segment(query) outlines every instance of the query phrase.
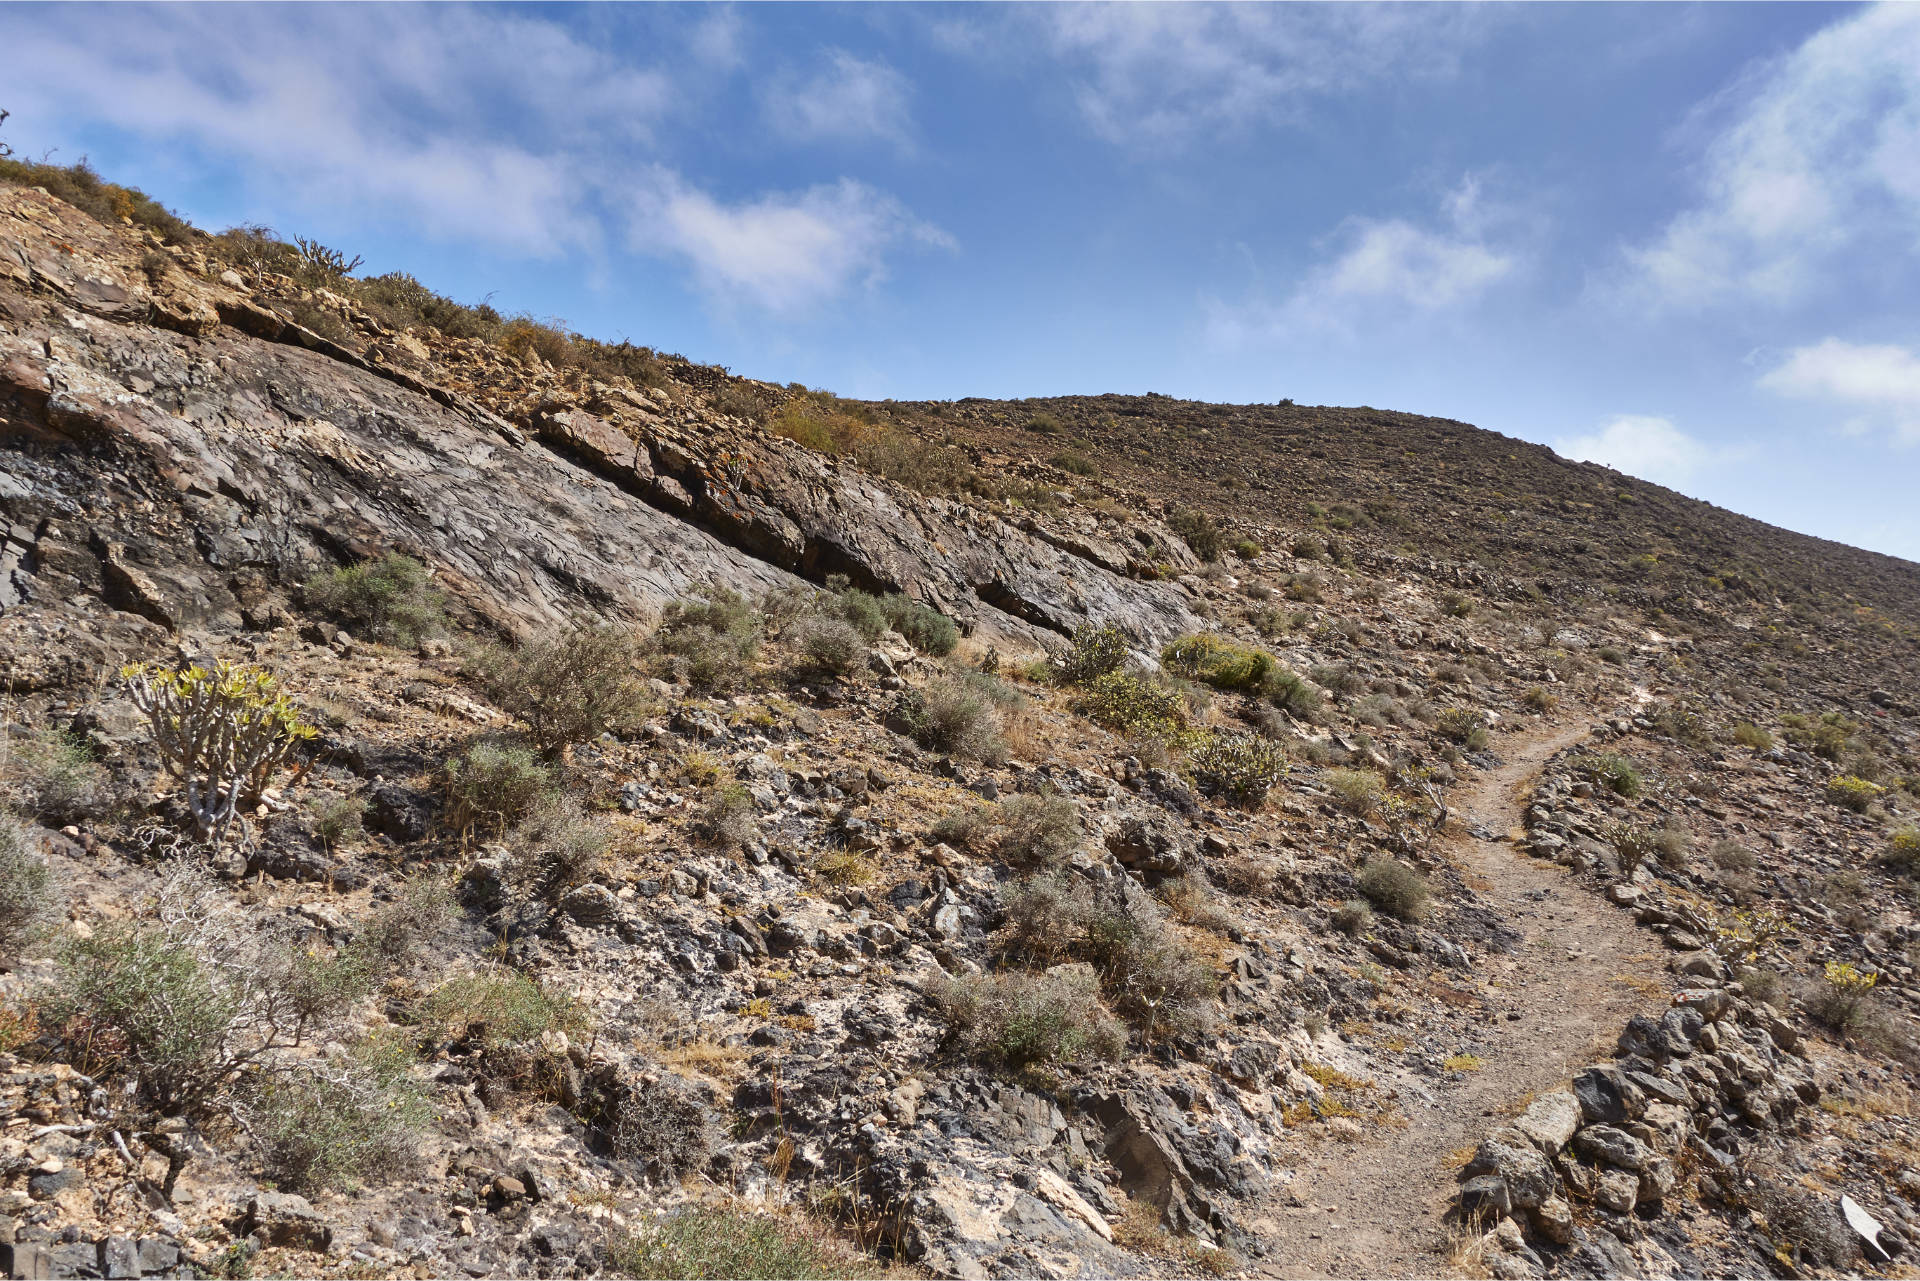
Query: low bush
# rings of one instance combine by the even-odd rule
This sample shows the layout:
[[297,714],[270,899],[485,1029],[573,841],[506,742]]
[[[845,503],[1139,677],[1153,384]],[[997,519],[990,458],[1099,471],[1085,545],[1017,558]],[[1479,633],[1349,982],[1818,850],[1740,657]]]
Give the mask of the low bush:
[[494,704],[526,724],[529,738],[550,758],[558,756],[567,746],[592,740],[603,732],[626,733],[639,723],[649,705],[646,689],[637,669],[642,647],[629,631],[614,624],[578,624],[555,630],[512,649],[494,648],[482,652],[476,663],[482,687]]
[[1255,809],[1263,803],[1271,790],[1288,771],[1289,761],[1285,748],[1277,742],[1254,733],[1212,730],[1204,733],[1189,751],[1188,760],[1193,777],[1203,792],[1223,797],[1237,805]]
[[1312,603],[1321,601],[1326,587],[1326,579],[1317,573],[1291,575],[1287,580],[1283,590],[1288,599],[1303,603]]
[[1187,543],[1197,557],[1206,562],[1218,561],[1223,550],[1224,536],[1218,524],[1210,514],[1196,509],[1177,509],[1167,517],[1167,525]]
[[1271,677],[1264,692],[1269,702],[1276,708],[1299,720],[1311,723],[1319,719],[1323,711],[1324,699],[1319,689],[1293,672],[1280,670]]
[[1474,751],[1484,749],[1490,741],[1484,718],[1478,711],[1467,707],[1453,706],[1441,710],[1435,718],[1434,727],[1443,737]]
[[1403,921],[1418,920],[1423,913],[1431,894],[1426,879],[1412,867],[1389,858],[1378,857],[1363,865],[1355,879],[1361,893],[1375,908]]
[[1004,712],[1022,704],[1021,696],[1003,680],[977,672],[953,672],[936,679],[920,690],[904,692],[895,702],[892,717],[922,748],[995,765],[1005,760],[1009,750],[1004,735]]
[[807,671],[819,676],[834,677],[846,675],[860,667],[867,653],[867,645],[859,628],[844,619],[817,615],[801,618],[787,634],[787,638],[798,652]]
[[673,1073],[664,1071],[654,1080],[630,1082],[621,1093],[608,1129],[613,1155],[619,1160],[633,1162],[653,1178],[670,1179],[702,1169],[710,1162],[721,1138],[720,1128],[700,1086]]
[[1128,647],[1124,636],[1117,627],[1111,625],[1097,626],[1090,623],[1079,625],[1073,634],[1070,648],[1060,666],[1060,679],[1067,684],[1084,684],[1122,669],[1128,661]]
[[97,763],[91,745],[79,735],[60,730],[52,729],[18,735],[0,733],[0,795],[17,810],[56,827],[86,820],[99,812],[106,795],[106,771]]
[[23,187],[38,187],[76,207],[106,227],[115,228],[123,217],[158,234],[167,244],[184,245],[198,238],[192,226],[137,189],[105,181],[85,159],[69,166],[24,161],[0,151],[0,182]]
[[1258,559],[1263,553],[1264,549],[1260,543],[1250,538],[1243,537],[1234,543],[1233,548],[1235,555],[1243,561],[1252,561]]
[[1071,705],[1075,712],[1110,730],[1134,736],[1165,736],[1175,733],[1185,720],[1179,692],[1157,682],[1120,669],[1086,680]]
[[1141,1031],[1148,1040],[1203,1029],[1210,1020],[1210,1002],[1218,989],[1215,976],[1149,899],[1128,896],[1117,888],[1096,887],[1079,878],[1053,874],[1033,877],[1006,893],[1005,945],[1009,954],[1034,964],[1051,965],[1064,958],[1091,963],[1116,1011]]
[[531,748],[512,742],[481,739],[443,764],[440,783],[447,802],[447,820],[456,832],[493,835],[505,832],[553,795],[556,787],[552,771]]
[[362,834],[366,803],[361,797],[333,795],[317,800],[309,812],[314,835],[331,851],[343,842]]
[[993,825],[993,811],[982,805],[971,805],[955,808],[935,821],[928,830],[928,839],[935,843],[943,843],[958,849],[970,849],[982,842]]
[[755,804],[748,789],[739,783],[727,783],[714,788],[694,821],[695,830],[705,841],[724,848],[738,848],[754,835]]
[[937,657],[944,657],[958,647],[959,629],[952,619],[901,594],[889,594],[881,602],[889,626],[921,652]]
[[519,972],[503,970],[458,976],[440,985],[420,1002],[415,1012],[419,1034],[430,1051],[447,1042],[480,1050],[485,1079],[507,1089],[550,1097],[556,1096],[567,1067],[564,1056],[547,1047],[548,1034],[580,1035],[588,1026],[585,1012],[577,1001],[550,991]]
[[52,869],[33,847],[25,827],[8,813],[0,811],[0,956],[9,956],[34,939],[56,919],[61,902]]
[[371,1178],[394,1178],[417,1161],[424,1132],[435,1112],[425,1087],[410,1076],[411,1055],[394,1038],[375,1038],[340,1059],[306,1063],[287,1071],[263,1074],[248,1092],[240,1110],[260,1147],[264,1172],[281,1186],[303,1194],[353,1186]]
[[514,854],[513,889],[523,897],[555,902],[568,890],[591,879],[611,843],[611,832],[605,822],[588,817],[571,798],[548,798],[514,828],[507,841]]
[[1084,839],[1078,805],[1070,798],[1053,794],[1021,794],[1000,805],[998,819],[1004,828],[997,847],[1001,856],[1017,866],[1056,866],[1065,863],[1080,847]]
[[1643,780],[1638,767],[1632,759],[1615,752],[1588,753],[1575,759],[1573,766],[1577,771],[1609,791],[1629,799],[1637,798],[1643,790]]
[[365,638],[408,648],[446,629],[445,597],[433,586],[430,573],[423,563],[396,552],[380,558],[318,574],[307,582],[301,592],[308,607],[330,617]]
[[1707,857],[1716,868],[1725,871],[1750,871],[1755,865],[1754,855],[1744,844],[1729,838],[1723,838],[1716,841],[1708,848]]
[[457,911],[450,888],[441,880],[423,875],[402,884],[391,898],[358,923],[351,946],[373,971],[383,973],[406,973],[432,953],[442,931],[454,920]]
[[1830,779],[1825,786],[1825,794],[1831,802],[1856,813],[1865,813],[1885,791],[1883,787],[1853,775],[1841,775]]
[[1118,1059],[1127,1042],[1123,1029],[1100,1001],[1100,982],[1091,964],[1060,965],[1043,974],[1006,973],[969,976],[954,980],[937,979],[928,985],[928,996],[952,1026],[955,1042],[967,1056],[1012,1071],[1085,1059]]
[[1840,761],[1860,727],[1841,713],[1827,712],[1816,718],[1801,714],[1789,713],[1780,718],[1784,736],[1791,745],[1831,761]]
[[1344,902],[1332,913],[1332,922],[1336,929],[1351,936],[1358,937],[1365,934],[1372,927],[1373,915],[1369,902],[1355,899]]
[[862,853],[847,848],[824,851],[813,863],[814,874],[828,884],[838,886],[854,886],[867,884],[877,876],[879,870],[872,859]]
[[1535,685],[1528,688],[1522,696],[1522,701],[1525,706],[1536,713],[1546,714],[1556,710],[1559,705],[1559,698],[1542,686]]
[[1379,807],[1385,788],[1384,780],[1374,771],[1338,768],[1327,771],[1323,779],[1336,805],[1350,814],[1363,818],[1372,815]]
[[723,692],[742,687],[751,672],[752,660],[757,655],[764,628],[764,616],[740,593],[717,586],[668,607],[646,647],[658,657],[670,675],[700,690]]
[[732,1278],[738,1281],[826,1281],[831,1278],[879,1278],[886,1272],[816,1229],[762,1213],[724,1208],[698,1208],[681,1211],[638,1229],[623,1230],[613,1235],[606,1246],[605,1271],[610,1276],[643,1279],[686,1278]]
[[1882,857],[1884,863],[1910,873],[1920,873],[1920,827],[1907,826],[1896,830],[1892,833],[1886,850]]
[[1198,633],[1184,636],[1166,646],[1161,657],[1168,670],[1178,675],[1200,681],[1217,689],[1252,691],[1264,689],[1279,669],[1277,660],[1264,650],[1230,641],[1213,633]]
[[1736,744],[1758,752],[1765,752],[1773,749],[1774,741],[1772,734],[1758,725],[1743,722],[1735,725],[1731,732],[1731,738]]
[[1861,970],[1850,962],[1827,962],[1819,978],[1807,986],[1804,997],[1808,1011],[1819,1021],[1834,1031],[1845,1033],[1857,1030],[1863,1023],[1869,1011],[1868,1003],[1880,977],[1874,972]]

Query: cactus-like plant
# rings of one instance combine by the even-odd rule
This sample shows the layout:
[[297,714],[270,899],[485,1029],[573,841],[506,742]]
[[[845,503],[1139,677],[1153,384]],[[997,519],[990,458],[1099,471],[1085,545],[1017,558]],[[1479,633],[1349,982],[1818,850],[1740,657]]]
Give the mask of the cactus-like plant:
[[131,698],[149,720],[164,767],[185,783],[187,805],[198,839],[219,845],[244,801],[255,797],[298,741],[314,737],[317,732],[301,720],[297,708],[281,690],[277,678],[264,668],[221,661],[212,670],[196,665],[176,669],[136,664],[123,669],[122,676]]

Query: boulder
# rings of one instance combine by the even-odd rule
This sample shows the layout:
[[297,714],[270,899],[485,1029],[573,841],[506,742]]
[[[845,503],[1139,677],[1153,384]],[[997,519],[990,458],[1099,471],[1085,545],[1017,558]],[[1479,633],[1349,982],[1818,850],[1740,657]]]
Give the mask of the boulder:
[[1653,1157],[1651,1150],[1637,1138],[1616,1127],[1609,1125],[1592,1125],[1578,1132],[1573,1139],[1573,1149],[1590,1160],[1601,1162],[1629,1171],[1641,1171]]
[[1624,1214],[1634,1209],[1638,1194],[1640,1181],[1637,1174],[1623,1170],[1608,1170],[1600,1173],[1595,1182],[1594,1201],[1601,1208]]
[[1640,1113],[1642,1097],[1637,1089],[1626,1082],[1620,1069],[1609,1065],[1590,1067],[1576,1076],[1572,1084],[1572,1091],[1580,1107],[1583,1118],[1589,1123],[1620,1124],[1635,1117]]
[[1549,1159],[1555,1158],[1571,1139],[1580,1125],[1582,1114],[1580,1105],[1573,1094],[1567,1091],[1556,1091],[1536,1099],[1514,1123],[1513,1128],[1523,1134]]
[[1527,1136],[1514,1127],[1504,1127],[1491,1134],[1480,1143],[1465,1171],[1468,1176],[1498,1175],[1507,1187],[1510,1206],[1516,1210],[1531,1210],[1557,1191],[1557,1180],[1548,1161]]
[[324,1252],[331,1242],[332,1230],[304,1197],[291,1193],[261,1192],[251,1198],[242,1225],[246,1235],[260,1235],[266,1246]]

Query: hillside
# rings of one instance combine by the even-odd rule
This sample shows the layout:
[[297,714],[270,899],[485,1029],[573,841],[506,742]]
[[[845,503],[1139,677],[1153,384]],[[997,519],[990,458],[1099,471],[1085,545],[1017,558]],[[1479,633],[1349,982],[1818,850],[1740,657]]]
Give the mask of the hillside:
[[[0,826],[0,1256],[14,1275],[1902,1275],[1920,1241],[1915,1095],[1920,839],[1920,566],[1785,532],[1465,424],[1370,409],[1206,405],[1155,396],[864,404],[439,299],[406,276],[358,279],[340,254],[255,230],[211,236],[84,172],[11,164],[0,193],[0,662],[7,686]],[[251,726],[236,762],[176,728]],[[221,660],[272,675],[207,677]]]

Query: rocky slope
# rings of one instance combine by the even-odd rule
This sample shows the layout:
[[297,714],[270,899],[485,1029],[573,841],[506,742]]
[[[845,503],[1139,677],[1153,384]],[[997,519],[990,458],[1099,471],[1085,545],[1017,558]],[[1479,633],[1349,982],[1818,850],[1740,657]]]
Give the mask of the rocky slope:
[[[672,1273],[690,1266],[685,1225],[712,1241],[769,1230],[795,1255],[718,1266],[957,1275],[1300,1274],[1794,1275],[1896,1268],[1920,1237],[1913,1178],[1914,854],[1920,567],[1788,534],[1464,425],[1370,410],[1205,406],[1150,396],[863,406],[652,357],[634,378],[498,332],[397,323],[347,281],[279,271],[207,237],[99,220],[31,187],[0,187],[0,658],[10,702],[1,776],[54,919],[7,946],[0,1253],[15,1275]],[[269,667],[319,730],[219,849],[182,838],[180,800],[118,667],[210,657]],[[249,1064],[195,1106],[159,1096],[128,1022],[61,995],[129,927],[249,961],[246,982],[313,1005],[315,1034],[261,1047],[270,1009],[221,1033]],[[644,639],[620,653],[651,681],[542,763],[517,746],[548,729],[479,641],[537,647],[589,619]],[[417,629],[341,608],[336,570],[398,553],[428,569]],[[461,771],[519,749],[549,796],[527,817],[478,818]],[[348,1171],[296,1140],[376,1096],[402,1140]],[[1533,789],[1528,753],[1566,742]],[[1885,1226],[1869,1243],[1842,1205]]]

